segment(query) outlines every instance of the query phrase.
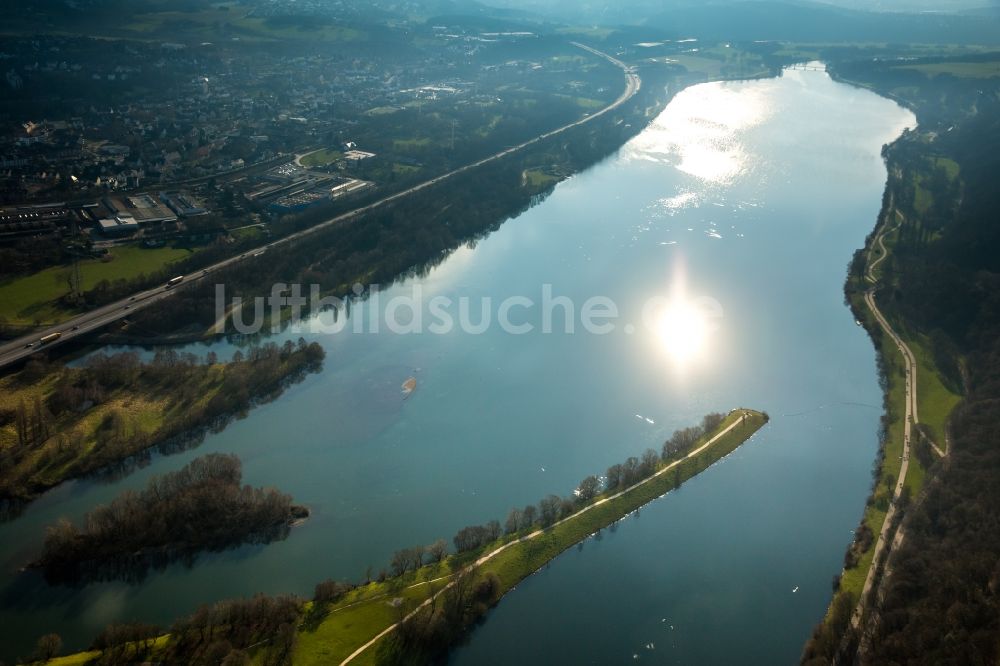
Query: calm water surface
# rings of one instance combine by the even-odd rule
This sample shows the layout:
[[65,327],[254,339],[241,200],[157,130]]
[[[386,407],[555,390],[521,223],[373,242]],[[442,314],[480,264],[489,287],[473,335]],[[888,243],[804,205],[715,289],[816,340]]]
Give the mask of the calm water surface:
[[[551,196],[483,241],[455,253],[429,274],[385,289],[382,302],[420,286],[424,295],[493,300],[522,295],[540,303],[544,284],[579,305],[596,294],[613,299],[621,316],[608,335],[566,334],[561,309],[553,319],[559,334],[508,335],[494,325],[480,335],[343,334],[316,337],[329,351],[325,369],[187,453],[164,457],[116,484],[70,483],[48,493],[15,522],[0,527],[0,658],[26,653],[39,634],[57,630],[72,648],[82,647],[108,622],[138,619],[166,624],[204,602],[261,591],[310,594],[314,583],[328,577],[360,579],[368,565],[382,566],[397,547],[433,541],[554,492],[567,495],[581,478],[663,442],[674,429],[695,423],[705,412],[745,405],[769,411],[773,421],[740,450],[704,474],[522,583],[454,656],[454,663],[787,663],[795,660],[812,624],[820,617],[866,495],[880,409],[872,347],[843,304],[841,288],[848,260],[875,222],[886,176],[879,149],[916,121],[893,102],[832,81],[822,72],[789,72],[775,80],[701,85],[682,92],[653,124],[611,158],[558,186]],[[149,575],[141,584],[106,583],[77,588],[54,587],[18,570],[39,548],[45,525],[64,515],[78,520],[90,508],[202,454],[236,452],[244,461],[245,483],[276,486],[313,508],[313,517],[283,542],[200,557],[193,568],[177,565]],[[714,299],[724,314],[697,354],[680,361],[641,319],[644,302],[675,293],[681,284],[689,299]],[[513,310],[516,323],[540,323],[541,308]],[[404,402],[399,385],[413,375],[418,389]]]

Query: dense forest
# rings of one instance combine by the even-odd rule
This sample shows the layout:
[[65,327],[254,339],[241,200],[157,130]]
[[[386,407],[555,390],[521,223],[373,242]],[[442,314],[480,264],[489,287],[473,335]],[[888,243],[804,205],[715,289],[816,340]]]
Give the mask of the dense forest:
[[276,490],[242,485],[242,464],[235,455],[211,454],[194,460],[178,471],[155,477],[139,492],[127,490],[108,504],[99,506],[85,516],[82,529],[64,518],[48,528],[42,555],[30,565],[43,570],[50,582],[76,582],[99,579],[122,578],[132,581],[141,580],[150,567],[161,567],[182,558],[191,563],[199,550],[217,551],[247,543],[265,543],[287,537],[291,522],[308,516],[308,509],[292,504],[291,497]]
[[91,647],[101,653],[88,663],[101,666],[142,663],[155,653],[156,663],[174,666],[245,666],[251,663],[251,652],[255,657],[254,663],[264,666],[276,666],[289,663],[296,641],[296,627],[302,616],[304,601],[296,597],[258,595],[251,598],[228,600],[201,606],[194,613],[175,622],[165,643],[156,639],[164,634],[159,626],[141,623],[111,624],[97,637]]
[[[957,60],[941,58],[899,67],[898,62],[872,61],[837,64],[836,74],[893,95],[914,107],[920,122],[920,131],[908,133],[886,151],[890,177],[885,199],[887,208],[901,219],[899,236],[885,264],[883,285],[876,294],[881,308],[903,329],[931,340],[935,362],[949,382],[964,390],[965,399],[952,416],[949,426],[949,455],[931,468],[924,493],[907,511],[902,526],[906,537],[893,554],[860,643],[862,663],[995,664],[1000,656],[1000,254],[996,250],[1000,234],[1000,194],[995,181],[1000,169],[1000,78],[963,78],[947,74],[929,75],[913,68],[924,65],[953,66]],[[984,56],[967,60],[972,66],[990,59]]]

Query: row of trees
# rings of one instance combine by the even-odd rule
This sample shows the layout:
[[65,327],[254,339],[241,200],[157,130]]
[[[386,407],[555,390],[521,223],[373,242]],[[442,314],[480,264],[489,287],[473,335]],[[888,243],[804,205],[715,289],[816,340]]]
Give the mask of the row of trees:
[[[568,517],[596,498],[602,492],[627,487],[653,474],[663,463],[679,459],[691,451],[702,438],[718,429],[725,417],[714,413],[704,417],[701,425],[676,431],[663,445],[661,454],[649,448],[641,457],[630,457],[625,463],[611,466],[604,485],[597,476],[589,476],[582,481],[572,497],[547,496],[534,505],[511,509],[503,526],[495,519],[484,524],[464,527],[455,534],[453,541],[457,553],[471,553],[497,541],[504,534],[511,535],[549,527],[558,521]],[[387,663],[424,663],[438,658],[455,642],[465,629],[484,615],[489,606],[497,600],[502,589],[500,580],[494,573],[480,575],[474,566],[457,572],[453,584],[436,597],[432,587],[429,591],[428,603],[405,621],[407,607],[399,607],[400,621],[396,635],[383,645],[379,657]],[[393,573],[399,575],[419,567],[432,548],[416,548],[399,551],[393,559]],[[438,561],[443,558],[443,550],[434,550]]]
[[36,395],[31,403],[30,409],[24,400],[20,400],[14,416],[18,447],[29,447],[44,441],[50,436],[50,429],[51,415],[42,403],[41,397]]
[[461,553],[477,549],[498,539],[502,533],[498,520],[492,520],[483,525],[467,526],[458,531],[453,538],[453,542],[457,552]]
[[240,460],[234,455],[211,454],[194,460],[180,470],[153,478],[144,490],[124,492],[107,505],[101,505],[86,515],[82,530],[65,519],[48,528],[41,556],[34,562],[34,566],[42,568],[51,579],[60,580],[119,574],[125,571],[141,576],[149,566],[162,564],[203,549],[217,550],[248,542],[263,542],[285,537],[290,522],[307,514],[306,509],[292,505],[291,497],[275,490],[241,486],[242,473]]
[[[725,416],[719,413],[710,413],[704,416],[700,425],[676,430],[669,439],[665,441],[659,454],[652,449],[647,449],[640,458],[630,457],[624,463],[611,466],[607,471],[605,489],[609,491],[628,487],[652,475],[659,467],[661,463],[667,463],[682,458],[689,453],[704,436],[713,432],[721,425]],[[589,491],[593,482],[587,482]]]
[[258,663],[267,666],[279,666],[289,663],[297,642],[297,628],[303,612],[303,601],[297,597],[257,595],[251,598],[227,600],[199,607],[193,614],[176,622],[171,626],[169,642],[163,656],[166,664],[182,664],[194,666],[244,666],[250,663],[250,649],[257,647]]
[[[173,349],[159,349],[149,363],[143,363],[137,352],[124,352],[111,355],[100,353],[91,356],[81,369],[62,369],[56,383],[46,400],[46,407],[56,416],[70,410],[77,410],[87,403],[102,403],[106,397],[124,389],[134,392],[143,388],[168,392],[183,399],[198,398],[197,390],[189,396],[185,391],[185,386],[197,389],[205,377],[205,368],[218,365],[219,361],[215,352],[210,352],[203,358],[191,353],[180,353]],[[237,350],[231,362],[224,367],[224,372],[232,374],[240,379],[251,379],[257,384],[271,386],[291,369],[293,373],[298,370],[317,366],[326,357],[322,347],[299,338],[297,344],[289,340],[280,346],[273,342],[249,347],[245,352]]]
[[495,573],[490,572],[483,574],[473,567],[459,571],[448,586],[440,595],[431,587],[428,592],[428,604],[422,607],[411,617],[404,620],[411,608],[404,604],[397,605],[399,620],[395,634],[381,646],[377,658],[380,663],[426,663],[438,660],[469,626],[480,620],[499,598],[501,590],[501,581]]
[[442,562],[446,558],[448,551],[447,541],[440,539],[431,544],[424,546],[416,546],[399,550],[394,553],[391,562],[391,572],[393,576],[400,576],[409,571],[415,571],[426,564],[434,564]]
[[59,264],[65,260],[66,254],[58,234],[39,234],[30,238],[20,240],[11,246],[0,248],[0,276],[6,278],[36,272],[48,267]]
[[103,651],[97,663],[106,666],[140,662],[144,656],[150,652],[156,640],[163,632],[157,625],[137,622],[111,624],[104,628],[91,645],[92,649]]
[[[193,613],[175,622],[172,626],[164,649],[156,649],[156,639],[167,633],[166,629],[152,624],[135,622],[109,624],[94,640],[89,649],[102,651],[94,666],[113,666],[138,663],[152,659],[168,665],[245,666],[253,661],[255,648],[262,648],[260,663],[276,666],[288,663],[296,642],[294,629],[304,620],[302,599],[292,596],[273,597],[258,595],[248,599],[227,600],[201,606]],[[328,579],[316,585],[313,597],[314,607],[322,615],[329,604],[335,603],[357,586]],[[33,660],[45,661],[57,655],[63,643],[57,634],[49,634],[39,638]]]
[[723,414],[711,413],[703,418],[701,425],[678,430],[663,444],[661,454],[649,448],[639,457],[629,457],[623,464],[615,464],[608,468],[604,482],[596,476],[589,476],[582,480],[572,497],[561,497],[557,495],[548,495],[537,503],[510,510],[503,525],[502,532],[500,523],[494,520],[482,525],[473,525],[462,528],[452,539],[458,553],[474,551],[499,539],[502,534],[510,535],[536,528],[546,528],[571,515],[583,505],[589,503],[603,491],[609,492],[626,488],[652,475],[664,463],[679,459],[691,451],[701,438],[717,429],[725,418]]

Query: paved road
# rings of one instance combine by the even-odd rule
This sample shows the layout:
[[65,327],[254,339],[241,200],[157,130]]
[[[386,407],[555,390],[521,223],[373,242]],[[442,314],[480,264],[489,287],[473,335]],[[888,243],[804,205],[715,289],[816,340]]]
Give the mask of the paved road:
[[[537,530],[497,548],[483,555],[462,572],[467,572],[483,564],[511,547],[536,538],[558,526],[579,516],[609,501],[615,500],[663,475],[685,461],[698,455],[736,427],[743,424],[750,413],[743,411],[743,417],[735,421],[700,447],[690,452],[684,457],[664,467],[651,476],[613,495],[601,499],[562,519],[557,521],[547,528]],[[357,649],[341,662],[339,666],[345,666],[396,629],[400,623],[394,623]],[[418,606],[404,617],[404,622],[410,619],[455,584],[453,580]]]
[[[860,598],[851,619],[851,625],[857,629],[863,616],[864,604],[874,583],[880,557],[890,541],[893,519],[895,515],[897,502],[905,484],[911,450],[910,444],[915,426],[919,421],[919,417],[916,393],[917,381],[917,365],[915,357],[911,349],[894,330],[876,304],[874,293],[876,288],[872,287],[865,294],[863,299],[883,330],[895,343],[904,359],[906,375],[905,390],[904,443],[901,467],[890,505],[883,522],[875,548],[871,566],[868,571]],[[869,262],[865,277],[870,283],[877,284],[878,280],[873,272],[888,254],[883,240],[887,234],[895,230],[901,222],[901,217],[892,228],[887,228],[878,235],[868,253]],[[902,540],[902,530],[898,530],[891,542],[894,549]],[[881,251],[881,255],[873,262],[871,258],[876,244]],[[941,456],[945,454],[932,444]]]
[[[626,89],[618,99],[603,109],[574,122],[434,178],[355,210],[345,213],[236,257],[226,259],[185,277],[181,286],[172,289],[165,284],[83,314],[47,329],[30,334],[0,346],[0,368],[17,362],[44,348],[53,347],[92,332],[169,297],[175,290],[192,283],[205,281],[222,269],[239,262],[253,260],[270,248],[294,242],[329,227],[361,216],[418,192],[432,187],[454,177],[503,158],[552,137],[594,120],[621,107],[641,89],[641,79],[629,66],[607,54],[582,44],[573,42],[575,46],[607,60],[625,72],[627,82]],[[42,345],[39,339],[54,333],[62,334],[57,340]]]

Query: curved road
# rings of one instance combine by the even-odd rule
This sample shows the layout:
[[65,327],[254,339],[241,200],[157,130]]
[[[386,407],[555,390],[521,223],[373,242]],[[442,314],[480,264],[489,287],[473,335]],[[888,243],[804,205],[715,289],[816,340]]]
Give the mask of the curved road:
[[[919,421],[918,407],[916,398],[917,366],[915,357],[911,349],[893,329],[877,305],[875,299],[875,286],[866,291],[864,297],[865,302],[883,330],[895,343],[904,359],[906,377],[905,390],[904,437],[903,454],[898,479],[876,543],[871,566],[868,571],[861,594],[851,619],[851,625],[857,629],[863,616],[865,602],[873,586],[880,557],[890,541],[893,521],[898,501],[904,487],[909,464],[911,436],[915,426]],[[887,250],[884,243],[885,236],[896,229],[902,221],[897,210],[897,223],[891,228],[886,228],[878,235],[868,253],[868,265],[865,278],[874,285],[879,283],[874,271],[887,255]],[[902,539],[902,531],[898,530],[891,547],[896,547]],[[876,244],[881,251],[881,255],[873,261],[871,260]],[[940,456],[945,454],[932,442],[931,444]]]
[[[624,71],[627,83],[625,91],[613,103],[593,114],[482,159],[436,177],[357,209],[345,213],[236,257],[221,261],[185,277],[184,284],[202,281],[220,270],[236,263],[257,258],[270,248],[294,242],[331,226],[354,219],[454,177],[503,158],[552,137],[592,121],[619,108],[641,89],[641,78],[625,63],[605,53],[580,43],[572,42],[573,45],[608,61]],[[32,333],[0,346],[0,368],[19,361],[37,352],[41,348],[50,348],[99,329],[106,325],[125,318],[136,311],[150,306],[172,294],[172,289],[165,284],[88,312],[42,331]],[[44,345],[40,343],[41,338],[59,332],[59,338]]]

